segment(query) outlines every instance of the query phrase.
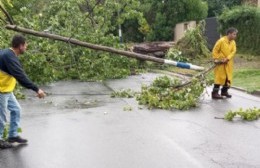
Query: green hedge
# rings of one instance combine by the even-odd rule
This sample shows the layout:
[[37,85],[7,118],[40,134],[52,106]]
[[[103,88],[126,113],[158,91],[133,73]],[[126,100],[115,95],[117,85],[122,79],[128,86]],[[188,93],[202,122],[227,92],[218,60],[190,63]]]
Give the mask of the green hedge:
[[260,8],[249,6],[238,6],[231,9],[227,9],[218,17],[218,21],[220,24],[220,29],[219,29],[222,34],[225,34],[225,30],[230,27],[235,27],[239,30],[237,41],[236,39],[238,50],[241,52],[245,52],[249,54],[253,54],[260,55],[260,24]]

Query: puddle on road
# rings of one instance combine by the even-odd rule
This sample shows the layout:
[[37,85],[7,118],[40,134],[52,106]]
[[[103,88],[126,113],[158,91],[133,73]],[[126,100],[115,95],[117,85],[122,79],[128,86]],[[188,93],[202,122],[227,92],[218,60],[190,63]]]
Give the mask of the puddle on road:
[[[102,83],[100,82],[91,82],[69,81],[60,81],[51,84],[45,88],[44,88],[48,96],[46,98],[44,103],[46,108],[65,109],[85,109],[98,107],[103,106],[111,101],[110,96],[110,95],[112,91]],[[37,100],[31,100],[36,102],[34,103],[41,103]],[[28,92],[29,96],[32,93]],[[32,102],[27,102],[30,103]]]
[[70,109],[84,109],[98,107],[102,106],[106,103],[104,101],[95,99],[85,99],[81,100],[77,99],[73,98],[75,99],[68,100],[66,101],[64,106],[63,107],[63,108]]

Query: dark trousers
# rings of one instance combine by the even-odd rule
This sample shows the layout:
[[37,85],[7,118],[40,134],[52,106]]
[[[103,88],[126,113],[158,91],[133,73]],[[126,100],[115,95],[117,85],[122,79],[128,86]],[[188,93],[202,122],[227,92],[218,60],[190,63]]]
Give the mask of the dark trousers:
[[[222,88],[221,91],[222,93],[226,93],[230,87],[230,85],[229,87],[230,82],[227,78],[225,82],[225,83]],[[218,84],[214,84],[213,91],[214,92],[218,92],[220,88],[220,85]]]

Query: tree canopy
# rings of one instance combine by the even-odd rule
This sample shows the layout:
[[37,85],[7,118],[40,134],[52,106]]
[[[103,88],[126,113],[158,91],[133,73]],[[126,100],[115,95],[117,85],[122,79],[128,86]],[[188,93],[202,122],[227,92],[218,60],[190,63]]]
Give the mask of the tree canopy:
[[[17,25],[28,28],[48,33],[52,33],[64,36],[71,37],[94,44],[99,44],[116,48],[120,48],[125,47],[119,44],[119,38],[114,32],[117,28],[118,24],[123,24],[126,19],[134,18],[138,18],[138,24],[141,26],[146,23],[142,13],[136,9],[139,5],[139,1],[135,0],[124,0],[120,1],[116,0],[106,1],[86,0],[68,0],[64,1],[56,0],[49,1],[39,0],[28,0],[22,4],[20,1],[16,0],[11,2],[15,7],[7,7],[9,12],[13,17]],[[82,48],[67,44],[30,36],[27,36],[29,47],[27,54],[21,57],[24,67],[32,79],[41,83],[59,79],[69,78],[85,80],[100,80],[108,78],[121,78],[130,74],[130,69],[137,65],[135,60],[124,57],[113,57],[113,54],[98,52]],[[9,47],[11,37],[14,33],[1,28],[1,48],[5,48]],[[39,6],[39,8],[33,10],[32,6]],[[120,10],[120,15],[117,14]]]
[[147,35],[148,40],[172,40],[173,38],[173,31],[176,24],[180,22],[195,20],[198,21],[206,18],[208,9],[207,3],[205,1],[201,0],[164,0],[160,1],[156,0],[143,0],[142,5],[143,3],[143,8],[147,8],[144,10],[145,16],[145,17],[151,27],[151,32]]
[[213,17],[221,14],[225,8],[230,8],[234,6],[241,5],[241,4],[243,0],[207,0],[209,10],[208,8],[208,17]]

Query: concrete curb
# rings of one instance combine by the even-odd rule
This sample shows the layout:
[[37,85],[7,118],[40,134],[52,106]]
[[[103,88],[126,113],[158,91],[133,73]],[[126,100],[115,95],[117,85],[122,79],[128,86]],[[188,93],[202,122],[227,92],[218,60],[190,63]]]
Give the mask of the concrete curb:
[[251,92],[251,93],[242,88],[234,86],[231,86],[232,89],[238,90],[246,93],[251,95],[258,96],[260,97],[260,91],[259,90]]

